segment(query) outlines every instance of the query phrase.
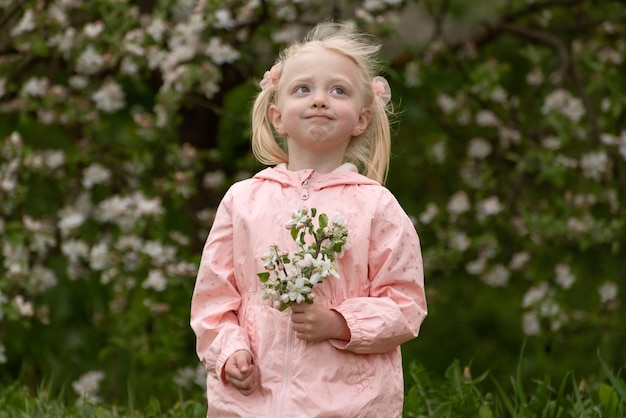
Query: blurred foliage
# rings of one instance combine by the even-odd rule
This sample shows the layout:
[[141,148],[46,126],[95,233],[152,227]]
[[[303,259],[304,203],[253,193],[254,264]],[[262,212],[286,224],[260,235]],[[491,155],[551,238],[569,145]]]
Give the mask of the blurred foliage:
[[[203,398],[203,371],[194,354],[194,337],[188,325],[189,304],[199,256],[216,206],[228,185],[261,169],[249,152],[249,113],[259,78],[272,63],[279,48],[321,19],[349,20],[384,40],[385,72],[391,83],[399,118],[394,126],[393,157],[387,185],[414,219],[421,238],[425,262],[429,313],[418,338],[403,347],[409,389],[415,362],[453,382],[466,364],[475,370],[489,370],[496,382],[507,378],[526,340],[518,382],[545,375],[569,385],[569,373],[601,379],[600,367],[588,360],[598,349],[612,370],[626,365],[624,318],[626,157],[625,4],[616,0],[504,0],[479,3],[461,0],[367,1],[214,1],[206,0],[80,1],[0,0],[0,327],[0,387],[19,379],[33,390],[44,380],[65,399],[145,404],[173,405],[182,397]],[[471,380],[471,385],[481,383],[497,394],[493,379]],[[488,400],[478,393],[471,404],[481,409]],[[545,378],[541,393],[548,396],[550,380]]]

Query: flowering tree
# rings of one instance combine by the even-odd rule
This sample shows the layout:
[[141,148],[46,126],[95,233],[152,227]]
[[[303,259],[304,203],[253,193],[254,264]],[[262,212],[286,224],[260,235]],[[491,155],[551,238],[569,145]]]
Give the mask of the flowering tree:
[[[548,344],[574,343],[609,350],[616,365],[624,362],[619,318],[623,318],[625,166],[626,152],[623,63],[626,6],[618,1],[564,0],[496,1],[487,14],[476,10],[476,2],[458,1],[174,0],[0,0],[0,339],[0,384],[21,375],[31,386],[47,377],[61,383],[72,382],[76,394],[85,399],[122,399],[138,383],[147,391],[134,394],[139,402],[151,393],[177,400],[177,390],[188,388],[200,393],[203,377],[194,354],[194,338],[188,326],[189,302],[201,246],[211,224],[215,206],[228,184],[258,169],[249,153],[248,110],[260,76],[271,65],[278,47],[301,34],[320,18],[347,19],[385,39],[395,100],[402,110],[389,186],[414,218],[423,243],[431,312],[421,340],[407,352],[441,353],[445,365],[463,350],[500,353],[526,336],[538,344],[536,359]],[[414,17],[424,23],[417,37]],[[405,173],[415,173],[416,181],[405,182]]]
[[[218,201],[226,186],[256,168],[248,153],[248,104],[257,87],[254,77],[264,72],[281,44],[307,30],[310,25],[298,20],[298,16],[331,13],[342,18],[336,5],[320,1],[240,1],[172,0],[135,2],[103,0],[0,1],[0,159],[0,360],[1,378],[11,381],[20,374],[31,387],[46,378],[64,385],[69,381],[80,400],[123,399],[128,393],[128,386],[145,388],[145,392],[130,392],[138,403],[153,394],[176,400],[180,389],[199,389],[205,383],[194,352],[194,339],[188,324],[189,304],[202,242],[206,237]],[[375,6],[379,13],[392,5]]]
[[[525,336],[533,356],[528,362],[538,373],[575,369],[589,372],[593,363],[580,361],[580,352],[591,358],[598,349],[619,366],[624,364],[624,329],[620,319],[624,317],[626,179],[626,148],[624,56],[626,52],[624,16],[626,9],[621,2],[609,1],[598,4],[584,0],[503,2],[502,13],[484,20],[469,32],[457,37],[446,22],[454,18],[453,2],[428,3],[433,33],[426,47],[411,52],[401,66],[403,80],[409,87],[404,97],[417,97],[421,106],[404,119],[400,130],[419,132],[414,141],[400,144],[402,156],[400,171],[419,173],[416,189],[403,197],[418,214],[417,225],[424,242],[427,279],[441,285],[432,288],[431,305],[444,309],[449,320],[438,322],[439,343],[470,361],[479,352],[476,362],[485,367],[493,366],[493,358],[508,357],[506,346],[518,347]],[[498,334],[499,344],[491,344],[493,332]],[[445,339],[453,332],[459,339]]]

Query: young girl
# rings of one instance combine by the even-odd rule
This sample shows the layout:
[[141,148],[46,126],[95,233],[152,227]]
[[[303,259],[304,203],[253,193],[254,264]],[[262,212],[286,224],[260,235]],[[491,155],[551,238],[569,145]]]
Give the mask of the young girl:
[[[234,184],[223,197],[203,252],[191,306],[191,325],[197,337],[197,353],[207,369],[208,417],[401,417],[403,404],[403,380],[400,344],[416,337],[427,313],[419,239],[414,226],[393,195],[381,185],[386,175],[390,156],[390,131],[387,113],[390,89],[383,77],[375,77],[374,66],[380,45],[346,25],[323,23],[314,28],[303,41],[288,47],[265,75],[252,112],[252,148],[259,161],[270,166],[251,178]],[[314,286],[314,303],[295,303],[282,311],[263,298],[258,273],[264,270],[263,256],[271,245],[291,251],[296,245],[285,225],[296,209],[314,209],[319,213],[340,214],[346,219],[350,245],[334,263],[339,278],[329,277]]]

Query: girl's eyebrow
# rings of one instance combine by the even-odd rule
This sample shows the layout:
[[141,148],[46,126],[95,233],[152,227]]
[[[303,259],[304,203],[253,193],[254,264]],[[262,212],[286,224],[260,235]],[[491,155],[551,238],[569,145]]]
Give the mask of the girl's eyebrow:
[[[332,85],[339,84],[348,87],[352,87],[354,83],[347,77],[341,76],[334,76],[327,79],[328,84]],[[314,77],[309,75],[304,76],[299,76],[291,80],[287,85],[291,86],[292,85],[300,84],[305,83],[311,83]]]

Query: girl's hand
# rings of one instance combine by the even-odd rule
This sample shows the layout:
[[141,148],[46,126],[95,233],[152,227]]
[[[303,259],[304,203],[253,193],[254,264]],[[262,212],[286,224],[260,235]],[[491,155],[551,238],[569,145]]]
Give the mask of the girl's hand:
[[336,339],[349,341],[351,336],[350,331],[343,316],[336,311],[326,308],[318,303],[309,304],[305,303],[291,305],[292,312],[291,319],[296,336],[300,339],[312,342],[317,342],[332,339]]
[[226,380],[241,393],[246,396],[250,395],[256,389],[258,380],[258,374],[257,369],[253,362],[251,353],[246,350],[239,350],[232,354],[228,359],[224,367],[225,375]]

